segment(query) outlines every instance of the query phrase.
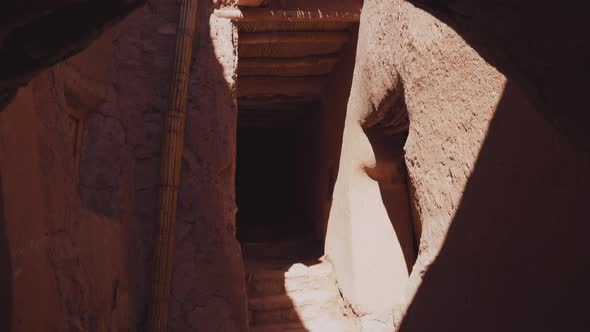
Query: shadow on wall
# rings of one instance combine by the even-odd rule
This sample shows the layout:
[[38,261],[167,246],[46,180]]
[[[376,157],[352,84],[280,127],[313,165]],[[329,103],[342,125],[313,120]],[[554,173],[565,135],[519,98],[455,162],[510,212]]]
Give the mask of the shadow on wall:
[[583,26],[587,5],[582,1],[571,1],[557,9],[553,2],[524,0],[491,2],[458,0],[407,0],[446,22],[486,59],[510,79],[489,128],[487,136],[439,256],[426,274],[401,326],[401,332],[435,330],[475,331],[580,331],[590,324],[587,306],[590,290],[586,277],[590,271],[590,254],[585,246],[590,228],[588,221],[588,199],[590,192],[590,180],[588,175],[590,143],[587,128],[590,116],[585,88],[586,76],[580,69],[585,66],[589,51]]
[[0,111],[14,98],[19,87],[25,85],[36,75],[41,71],[85,49],[107,27],[124,17],[136,8],[144,4],[146,0],[110,0],[98,2],[92,1],[52,0],[28,0],[25,5],[18,1],[2,2],[0,12],[0,57],[3,61],[0,65]]
[[237,108],[235,98],[235,85],[228,84],[232,79],[226,76],[224,71],[234,66],[233,42],[235,35],[230,22],[212,16],[214,5],[210,0],[198,0],[198,14],[186,118],[186,128],[176,231],[173,284],[170,305],[170,319],[168,327],[170,331],[247,331],[246,287],[244,269],[240,247],[236,238],[235,217],[235,191]]
[[590,45],[587,41],[587,15],[589,8],[588,1],[578,0],[569,1],[557,8],[554,1],[544,0],[405,0],[427,11],[450,26],[462,36],[483,58],[501,71],[530,96],[535,107],[579,149],[590,152],[590,141],[587,136],[587,125],[590,121],[590,100],[587,96],[587,71],[579,69],[587,67],[587,60],[590,56]]
[[587,278],[590,273],[590,252],[587,247],[590,230],[588,203],[590,184],[588,155],[576,152],[530,104],[514,84],[508,83],[489,128],[487,136],[440,254],[426,274],[401,326],[401,332],[420,331],[581,331],[590,324],[590,317],[587,312],[590,289]]
[[[103,301],[102,293],[96,295],[84,285],[76,285],[85,299],[95,300],[108,316],[97,315],[99,320],[110,321],[114,329],[144,330],[150,300],[153,248],[156,238],[161,138],[164,115],[169,107],[169,90],[174,57],[176,26],[180,11],[178,1],[156,0],[130,15],[115,29],[81,55],[81,60],[70,59],[82,68],[92,62],[91,70],[82,70],[88,77],[109,85],[109,91],[100,109],[90,108],[76,109],[87,112],[83,152],[80,169],[81,200],[85,209],[112,223],[123,232],[123,250],[107,248],[114,257],[129,256],[129,262],[114,282],[112,301]],[[213,45],[221,40],[233,41],[227,30],[211,28],[209,22],[213,8],[210,0],[198,0],[198,25],[195,37],[185,143],[185,152],[182,164],[182,183],[179,195],[172,291],[170,303],[169,331],[239,331],[246,329],[247,317],[243,269],[233,225],[233,157],[236,115],[231,88],[227,82],[220,62],[229,59],[216,56]],[[76,301],[78,295],[66,291],[63,295],[65,303]],[[81,248],[88,250],[107,250],[83,242]],[[80,313],[93,312],[83,303],[75,306]],[[112,69],[113,75],[102,75],[96,68]],[[77,282],[67,275],[61,274],[66,285]],[[82,94],[80,99],[88,104],[87,94]],[[78,80],[70,80],[69,85],[80,85]],[[81,228],[86,229],[85,220],[81,220]],[[85,263],[94,268],[92,260]],[[211,39],[219,33],[217,41]]]
[[12,309],[13,294],[12,293],[12,270],[10,248],[6,234],[6,222],[4,212],[2,184],[2,179],[0,176],[0,331],[11,331]]

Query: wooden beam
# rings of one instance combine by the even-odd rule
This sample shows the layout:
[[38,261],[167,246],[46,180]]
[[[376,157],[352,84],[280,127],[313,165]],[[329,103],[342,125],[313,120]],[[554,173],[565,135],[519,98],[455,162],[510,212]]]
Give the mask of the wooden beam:
[[238,97],[253,96],[291,96],[295,97],[316,96],[321,95],[324,86],[326,82],[326,78],[321,76],[305,77],[289,77],[254,76],[250,77],[238,78],[238,90],[237,88]]
[[310,110],[304,108],[300,108],[296,110],[292,110],[288,112],[275,110],[248,110],[240,109],[238,116],[238,126],[243,127],[256,127],[289,128],[295,127],[299,125],[301,120],[305,118],[307,114],[309,114]]
[[290,111],[305,109],[307,110],[319,108],[319,97],[289,97],[279,96],[267,97],[262,97],[244,97],[238,98],[237,102],[239,111],[257,110]]
[[254,45],[239,45],[238,50],[238,54],[239,58],[258,58],[262,57],[273,58],[288,58],[314,56],[318,56],[329,55],[339,53],[342,49],[342,44],[323,43],[321,44],[276,44]]
[[238,50],[240,58],[253,58],[262,57],[285,58],[310,56],[332,54],[339,52],[349,38],[348,32],[283,32],[279,33],[273,32],[265,32],[263,33],[241,33],[239,39],[239,46]]
[[263,0],[237,0],[235,4],[238,6],[251,7],[258,7],[265,1]]
[[347,32],[260,32],[258,33],[240,33],[238,41],[240,45],[254,45],[277,44],[299,44],[303,43],[308,44],[318,44],[329,43],[342,45],[350,39],[350,34]]
[[291,32],[296,31],[301,32],[305,31],[309,32],[328,31],[351,31],[351,23],[329,23],[318,22],[314,23],[296,22],[292,23],[288,22],[234,22],[240,33],[249,32],[278,32],[276,31]]
[[328,56],[289,58],[249,58],[239,59],[238,68],[238,77],[255,76],[313,76],[324,75],[330,73],[339,59],[336,55],[330,55]]
[[360,19],[360,12],[341,11],[301,10],[280,10],[258,9],[218,9],[213,12],[218,17],[232,20],[238,22],[259,22],[282,23],[286,22],[293,23],[358,23]]

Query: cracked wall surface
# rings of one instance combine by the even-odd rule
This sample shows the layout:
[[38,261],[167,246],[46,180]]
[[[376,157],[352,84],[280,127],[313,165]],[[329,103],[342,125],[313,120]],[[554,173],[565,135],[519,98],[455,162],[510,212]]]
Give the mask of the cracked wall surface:
[[[12,331],[66,330],[77,331],[143,330],[149,298],[152,253],[157,223],[161,133],[163,115],[167,107],[179,9],[176,2],[150,1],[100,38],[85,51],[45,71],[30,82],[0,115],[0,170],[4,203],[3,223],[8,245],[1,262],[10,272],[11,300],[2,303],[10,312]],[[176,258],[169,326],[171,331],[244,331],[247,325],[245,291],[240,248],[235,237],[235,214],[234,191],[236,110],[234,88],[236,57],[233,46],[235,35],[231,22],[210,18],[213,8],[209,1],[200,1],[188,110],[182,187],[180,192]]]

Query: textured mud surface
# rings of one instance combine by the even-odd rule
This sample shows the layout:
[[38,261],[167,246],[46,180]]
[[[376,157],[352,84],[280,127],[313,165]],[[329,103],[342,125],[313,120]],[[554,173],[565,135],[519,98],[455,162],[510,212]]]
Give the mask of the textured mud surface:
[[[80,54],[36,77],[0,115],[0,171],[4,195],[3,232],[9,243],[8,253],[3,251],[2,265],[13,271],[10,280],[13,300],[6,303],[14,331],[58,330],[95,331],[143,329],[149,296],[152,251],[156,221],[162,115],[167,107],[178,11],[176,3],[154,1],[142,7]],[[233,29],[229,21],[209,23],[212,8],[208,1],[200,1],[198,37],[195,49],[180,202],[177,241],[177,267],[174,275],[170,330],[241,331],[246,327],[245,289],[240,250],[235,238],[233,186],[236,109],[233,88],[235,61]]]
[[27,84],[29,80],[42,70],[51,66],[83,50],[107,28],[122,19],[133,10],[145,3],[145,0],[123,0],[89,1],[57,0],[45,1],[41,0],[19,1],[10,0],[0,6],[0,78],[0,110],[15,96],[17,88]]
[[[583,126],[585,115],[580,108],[587,102],[573,85],[584,81],[574,71],[557,69],[581,64],[578,52],[585,53],[588,48],[577,44],[581,39],[572,28],[570,37],[562,43],[557,36],[576,21],[554,28],[544,25],[540,31],[552,30],[545,34],[531,33],[549,14],[547,4],[533,4],[522,1],[492,8],[493,15],[475,5],[441,1],[421,1],[420,5],[435,16],[404,1],[365,1],[359,36],[359,48],[342,152],[351,159],[341,161],[356,165],[367,147],[359,124],[392,93],[403,88],[411,123],[405,154],[417,217],[422,227],[420,235],[420,253],[404,294],[396,294],[400,301],[393,315],[395,322],[400,323],[407,305],[409,310],[401,330],[420,331],[433,329],[466,330],[518,330],[525,325],[549,331],[567,320],[569,326],[584,326],[587,322],[576,303],[579,294],[587,294],[589,290],[578,277],[590,270],[588,264],[573,263],[589,258],[578,246],[584,242],[583,235],[566,229],[586,229],[584,207],[590,180],[583,171],[589,163]],[[550,298],[550,302],[568,303],[568,308],[552,310],[550,315],[542,305]],[[546,320],[530,322],[532,312],[547,312]],[[571,80],[556,88],[557,82],[555,69]],[[575,17],[573,5],[565,10],[559,20]],[[335,187],[346,200],[348,187],[344,183]],[[551,294],[537,291],[549,284],[553,284]],[[497,23],[503,27],[494,31]],[[546,75],[541,80],[534,75]]]

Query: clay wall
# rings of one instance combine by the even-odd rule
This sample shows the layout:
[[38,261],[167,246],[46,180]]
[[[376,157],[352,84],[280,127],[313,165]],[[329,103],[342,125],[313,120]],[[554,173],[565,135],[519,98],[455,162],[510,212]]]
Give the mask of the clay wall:
[[[565,120],[558,109],[547,110],[545,101],[556,102],[551,96],[531,93],[531,84],[540,84],[546,92],[556,81],[534,80],[539,71],[514,71],[526,54],[534,68],[541,59],[559,60],[557,53],[516,53],[526,47],[540,45],[535,38],[523,43],[523,48],[505,48],[512,56],[498,56],[504,49],[483,49],[481,42],[487,40],[498,46],[507,39],[486,34],[487,24],[478,30],[467,30],[462,18],[482,14],[472,7],[449,19],[458,25],[449,26],[438,18],[404,1],[364,1],[355,70],[345,126],[340,168],[328,229],[328,253],[332,255],[343,294],[357,312],[370,317],[364,323],[372,328],[396,324],[403,331],[447,330],[510,331],[534,330],[547,331],[588,325],[580,301],[589,291],[582,278],[589,270],[587,250],[582,249],[587,228],[585,215],[590,179],[587,174],[589,159],[579,129],[571,130],[572,119]],[[376,155],[360,125],[390,95],[401,89],[404,93],[411,124],[405,154],[413,202],[421,227],[418,258],[409,277],[403,270],[396,230],[389,222],[376,183],[362,170],[376,162]],[[451,13],[433,5],[432,12],[447,17],[459,9],[451,6]],[[521,36],[515,20],[501,31],[518,30],[514,38]],[[574,89],[567,104],[580,99]],[[582,121],[583,113],[564,110]],[[388,275],[383,266],[399,267]],[[496,8],[496,17],[503,17],[500,9]],[[401,324],[407,305],[410,309]],[[574,39],[568,39],[567,45],[575,44]],[[551,69],[555,62],[544,62]],[[562,88],[552,90],[561,95]],[[560,303],[558,308],[547,303]]]
[[[2,179],[3,214],[0,234],[7,244],[0,252],[3,273],[9,270],[10,297],[3,297],[2,309],[12,314],[0,330],[12,331],[67,330],[86,331],[143,330],[149,301],[152,250],[155,238],[162,120],[167,109],[172,63],[179,10],[176,2],[156,1],[139,9],[82,53],[36,77],[0,115],[0,175]],[[235,211],[234,192],[236,111],[233,79],[236,63],[234,50],[235,32],[229,21],[211,18],[213,8],[209,1],[200,1],[189,101],[176,239],[176,253],[170,316],[170,331],[246,331],[245,287],[240,250],[235,237]]]
[[[9,316],[1,328],[6,331],[75,330],[105,331],[116,328],[130,329],[137,319],[133,296],[134,281],[130,279],[130,264],[124,218],[104,216],[83,207],[80,196],[74,149],[76,142],[73,133],[74,124],[67,106],[59,103],[60,94],[64,92],[55,79],[65,74],[57,67],[35,78],[0,115],[0,168],[4,209],[2,226],[7,248],[8,264],[2,267],[2,273],[9,272],[9,286],[12,295],[2,308]],[[93,86],[101,86],[102,82],[91,82]]]

